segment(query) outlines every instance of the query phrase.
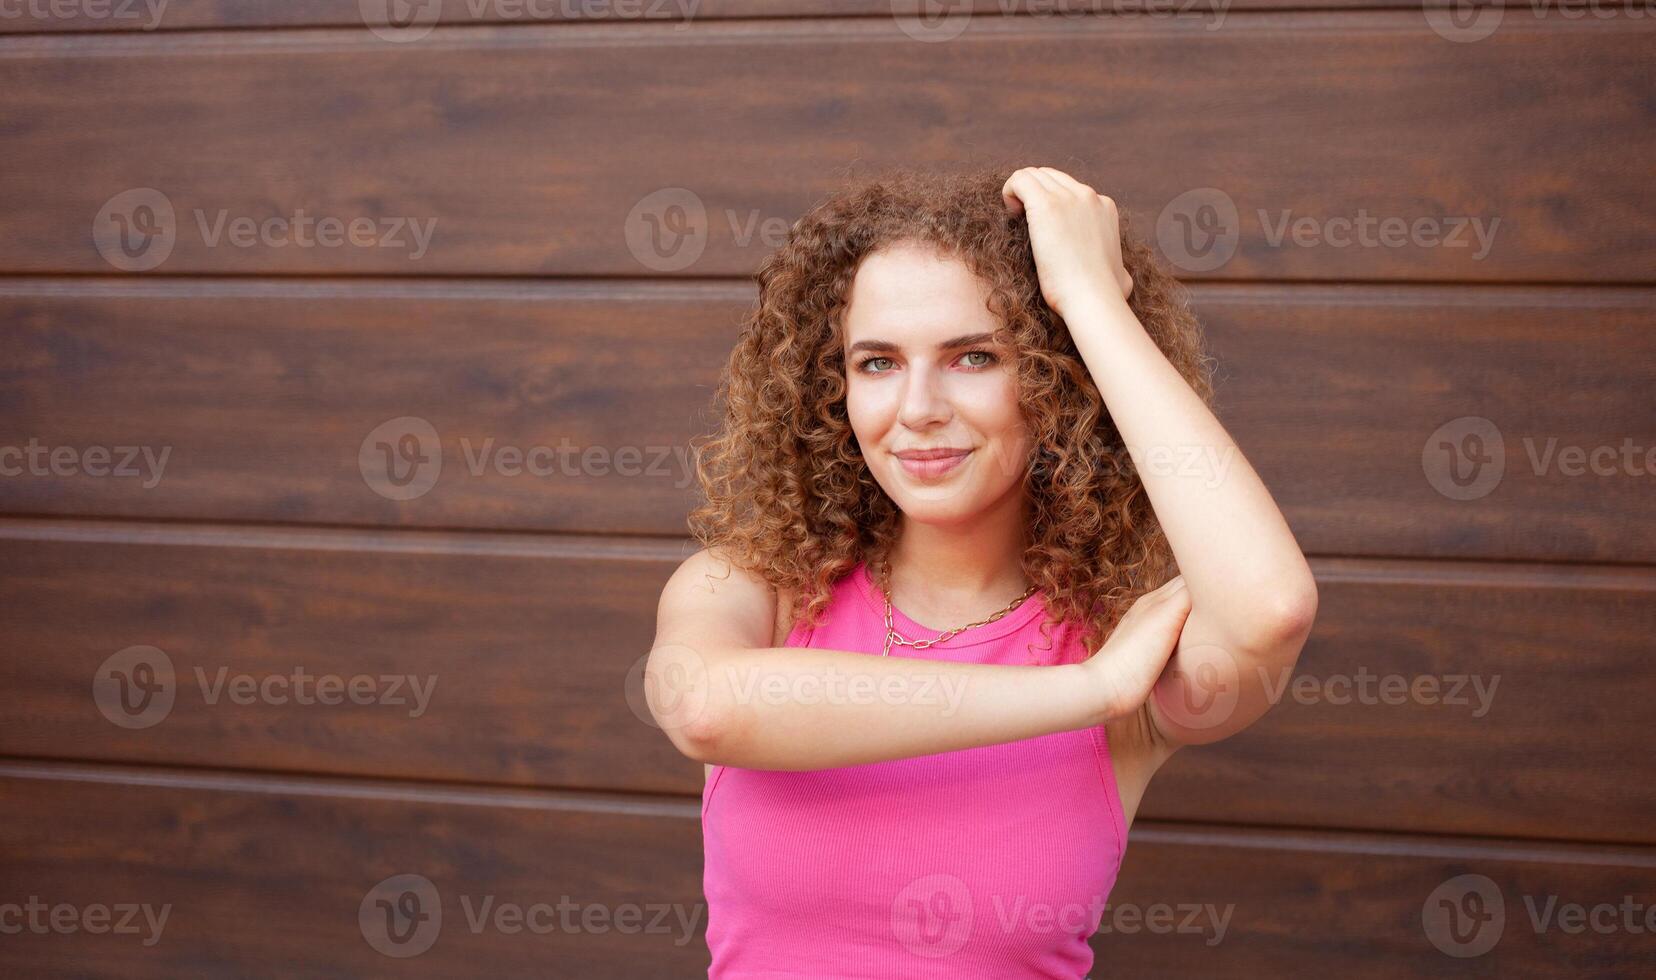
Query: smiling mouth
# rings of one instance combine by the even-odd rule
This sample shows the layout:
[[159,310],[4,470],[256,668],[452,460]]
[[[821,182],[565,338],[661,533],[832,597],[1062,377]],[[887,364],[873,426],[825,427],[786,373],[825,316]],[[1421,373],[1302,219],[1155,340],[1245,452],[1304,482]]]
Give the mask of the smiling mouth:
[[946,450],[930,451],[896,456],[906,473],[914,477],[924,479],[935,479],[945,475],[959,466],[973,450]]

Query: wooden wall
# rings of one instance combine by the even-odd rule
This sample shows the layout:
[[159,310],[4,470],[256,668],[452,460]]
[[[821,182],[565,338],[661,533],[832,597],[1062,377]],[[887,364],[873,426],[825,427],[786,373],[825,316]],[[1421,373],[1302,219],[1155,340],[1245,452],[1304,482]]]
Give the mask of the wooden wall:
[[[641,716],[635,686],[661,584],[686,551],[687,440],[711,425],[707,401],[773,236],[848,172],[893,165],[1054,164],[1117,197],[1187,281],[1221,363],[1220,415],[1276,495],[1319,576],[1320,621],[1282,704],[1241,738],[1177,755],[1148,792],[1112,906],[1225,913],[1226,930],[1118,926],[1096,936],[1097,976],[1634,976],[1655,960],[1656,768],[1656,543],[1650,449],[1656,442],[1656,82],[1649,6],[1464,11],[1385,0],[1153,2],[1079,18],[1037,3],[957,5],[921,20],[903,3],[733,0],[546,5],[452,0],[393,28],[370,0],[171,0],[156,22],[140,0],[39,0],[0,9],[0,557],[0,928],[0,970],[14,976],[695,976],[706,972],[697,799],[702,774]],[[549,930],[472,923],[483,904],[574,908]],[[337,684],[332,705],[287,698],[298,672]],[[649,231],[684,215],[699,232],[663,252]],[[114,932],[125,907],[169,910],[158,939],[140,916]],[[386,933],[383,905],[415,912],[413,936]],[[1346,241],[1363,216],[1410,230]]]

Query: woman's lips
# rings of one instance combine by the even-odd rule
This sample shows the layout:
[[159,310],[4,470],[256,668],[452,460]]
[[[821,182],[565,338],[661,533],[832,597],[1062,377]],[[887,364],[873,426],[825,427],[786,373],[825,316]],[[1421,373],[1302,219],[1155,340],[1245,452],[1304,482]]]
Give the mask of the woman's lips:
[[898,457],[899,461],[907,473],[916,478],[923,479],[938,479],[954,469],[970,454],[971,450],[961,452],[930,459],[918,459]]

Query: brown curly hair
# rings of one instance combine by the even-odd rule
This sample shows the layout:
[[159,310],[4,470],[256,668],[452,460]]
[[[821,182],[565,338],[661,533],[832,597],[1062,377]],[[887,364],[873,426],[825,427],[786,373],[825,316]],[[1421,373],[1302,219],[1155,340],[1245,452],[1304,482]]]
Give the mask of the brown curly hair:
[[[1043,594],[1049,615],[1041,630],[1063,623],[1076,625],[1084,650],[1096,650],[1131,602],[1168,579],[1173,557],[1141,481],[1068,329],[1042,297],[1024,214],[1012,215],[1000,195],[1010,169],[952,175],[902,171],[858,179],[805,214],[757,272],[758,302],[745,319],[714,399],[722,430],[691,448],[704,501],[690,513],[689,528],[701,545],[794,596],[794,615],[814,627],[828,606],[833,585],[863,560],[882,589],[890,586],[890,555],[899,531],[899,511],[866,466],[847,418],[842,315],[855,273],[866,256],[892,244],[920,243],[961,260],[991,287],[989,308],[1003,322],[997,336],[1014,352],[1020,408],[1035,444],[1022,481],[1031,506],[1022,572]],[[1135,284],[1128,303],[1158,347],[1204,402],[1212,404],[1211,362],[1181,286],[1132,235],[1122,212],[1123,260]]]

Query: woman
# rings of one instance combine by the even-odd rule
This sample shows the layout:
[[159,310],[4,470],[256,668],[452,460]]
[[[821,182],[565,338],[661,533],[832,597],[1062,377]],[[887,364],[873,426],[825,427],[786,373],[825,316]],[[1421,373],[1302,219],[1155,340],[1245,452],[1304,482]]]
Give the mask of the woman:
[[697,456],[706,501],[690,518],[701,548],[665,585],[647,672],[653,714],[680,751],[708,765],[702,805],[712,977],[1083,977],[1093,964],[1089,945],[1123,857],[1128,829],[1151,776],[1179,746],[1214,742],[1241,731],[1269,708],[1264,678],[1293,667],[1315,616],[1316,591],[1307,563],[1269,494],[1207,406],[1212,394],[1196,322],[1144,245],[1124,240],[1115,203],[1055,168],[959,177],[906,174],[866,182],[812,209],[759,271],[759,296],[721,382],[724,428]]

